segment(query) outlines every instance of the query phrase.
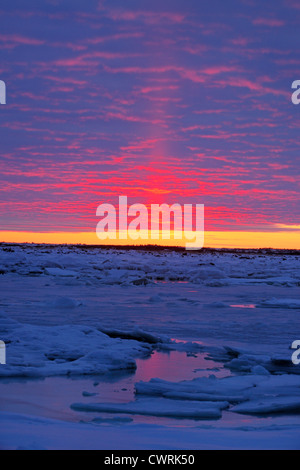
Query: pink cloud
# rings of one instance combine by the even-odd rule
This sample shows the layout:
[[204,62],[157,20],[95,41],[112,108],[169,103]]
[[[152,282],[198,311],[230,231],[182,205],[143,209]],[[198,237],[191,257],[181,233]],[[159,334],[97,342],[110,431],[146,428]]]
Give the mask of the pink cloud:
[[233,44],[239,46],[246,46],[250,43],[253,42],[253,39],[251,39],[239,36],[240,37],[235,38],[229,41]]
[[290,97],[289,93],[284,90],[282,90],[265,86],[261,83],[257,82],[254,82],[248,79],[242,78],[237,78],[239,77],[235,78],[227,78],[226,80],[222,80],[218,82],[219,87],[220,86],[232,86],[236,87],[247,88],[251,91],[259,92],[261,94],[269,93],[274,95],[277,96],[281,96]]
[[298,1],[299,0],[286,0],[287,5],[292,8],[299,10],[300,10],[300,5]]
[[13,48],[22,45],[26,45],[35,46],[42,45],[46,42],[45,41],[37,39],[27,37],[15,34],[0,34],[0,41],[4,41],[4,47]]
[[121,39],[138,38],[143,37],[143,33],[139,32],[134,32],[130,33],[121,33],[108,36],[103,36],[92,38],[87,39],[85,42],[88,44],[98,44],[106,42],[113,41]]
[[144,11],[140,10],[135,11],[116,9],[114,10],[110,10],[106,12],[106,16],[116,21],[132,21],[141,20],[145,22],[151,24],[157,24],[166,21],[174,23],[182,23],[186,17],[184,15],[179,13],[173,12],[160,12]]
[[44,78],[58,83],[69,84],[81,86],[84,86],[88,83],[86,81],[75,79],[70,77],[66,77],[48,76],[44,76]]
[[76,57],[72,58],[61,59],[53,62],[53,65],[57,66],[70,67],[79,67],[93,65],[98,65],[97,59],[115,59],[131,57],[137,57],[139,54],[127,53],[121,53],[101,51],[94,51],[94,52],[83,54]]
[[199,45],[189,45],[184,47],[183,50],[193,55],[203,54],[204,52],[208,51],[209,47],[203,44]]
[[267,166],[269,166],[275,170],[280,170],[289,168],[289,165],[282,164],[276,163],[271,163]]
[[104,70],[110,73],[147,74],[158,74],[170,72],[176,72],[182,78],[190,80],[196,83],[204,83],[207,79],[208,76],[222,74],[224,73],[241,71],[241,68],[236,66],[224,66],[220,65],[208,67],[201,70],[188,69],[184,67],[182,67],[171,65],[165,65],[167,66],[149,67],[142,67],[138,66],[128,67],[119,67],[113,68],[108,66],[104,66]]
[[236,72],[240,70],[240,67],[234,66],[229,66],[215,65],[217,66],[213,66],[203,69],[202,72],[203,73],[207,75],[213,75],[225,73],[230,72]]
[[274,18],[264,18],[260,17],[262,18],[257,18],[252,21],[253,24],[256,25],[266,26],[273,27],[280,27],[285,25],[285,21]]
[[139,91],[140,93],[145,94],[161,91],[176,90],[180,87],[175,85],[170,85],[168,86],[148,86],[142,87]]

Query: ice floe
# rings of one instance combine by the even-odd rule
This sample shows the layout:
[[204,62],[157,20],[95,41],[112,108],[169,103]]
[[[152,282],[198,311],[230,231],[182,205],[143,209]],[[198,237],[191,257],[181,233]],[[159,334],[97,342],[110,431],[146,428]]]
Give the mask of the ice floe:
[[43,377],[57,375],[82,375],[101,374],[117,370],[128,369],[135,369],[136,365],[135,358],[150,355],[152,349],[151,345],[130,339],[111,338],[94,327],[79,325],[45,326],[22,324],[9,318],[5,314],[0,314],[0,334],[7,347],[7,364],[0,368],[0,377],[14,377],[18,376],[31,377]]
[[[300,256],[297,252],[290,254],[284,258],[284,251],[280,259],[280,250],[276,252],[271,250],[250,250],[248,257],[229,250],[203,250],[199,253],[190,253],[162,250],[158,252],[117,249],[112,250],[94,247],[89,249],[77,246],[53,246],[45,247],[37,245],[15,245],[9,248],[4,244],[0,245],[0,272],[5,275],[13,272],[23,276],[49,276],[59,278],[78,278],[87,280],[96,279],[104,284],[132,285],[139,286],[151,285],[154,281],[187,282],[213,287],[263,284],[289,286],[299,285],[300,281],[299,271],[296,266]],[[136,262],[132,263],[132,253]],[[280,272],[277,268],[280,263]]]
[[71,405],[71,409],[78,411],[84,411],[106,413],[118,413],[135,414],[151,416],[181,418],[204,419],[219,419],[222,415],[222,410],[226,409],[229,404],[226,402],[220,402],[220,401],[200,403],[191,401],[183,404],[182,401],[154,398],[150,399],[142,399],[127,403],[115,404],[117,403],[75,403]]
[[279,299],[273,298],[269,300],[265,300],[259,303],[258,306],[268,308],[281,308],[296,309],[300,309],[300,299]]
[[[229,411],[248,414],[259,414],[276,413],[300,410],[300,376],[284,375],[274,376],[261,374],[257,375],[250,375],[234,376],[222,378],[217,378],[213,375],[208,378],[204,377],[195,379],[190,381],[170,382],[159,379],[153,379],[148,382],[139,382],[135,386],[137,396],[145,395],[156,397],[162,397],[166,399],[183,400],[187,401],[212,402],[225,401],[233,405]],[[183,407],[188,406],[184,402]]]

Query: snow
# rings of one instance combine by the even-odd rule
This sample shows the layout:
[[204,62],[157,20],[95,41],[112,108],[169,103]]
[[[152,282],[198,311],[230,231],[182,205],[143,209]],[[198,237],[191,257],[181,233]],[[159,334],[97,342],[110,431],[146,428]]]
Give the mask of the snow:
[[[166,281],[181,281],[212,286],[260,284],[272,285],[272,284],[288,286],[298,285],[299,279],[299,272],[297,268],[298,254],[286,256],[275,251],[265,252],[254,250],[246,258],[242,253],[221,251],[204,252],[204,255],[189,253],[186,257],[181,252],[171,251],[152,252],[148,251],[134,251],[118,249],[113,250],[96,248],[88,250],[83,247],[46,247],[33,245],[16,246],[2,249],[0,253],[0,265],[4,273],[15,272],[24,275],[29,275],[30,271],[42,276],[57,277],[77,277],[84,280],[96,278],[104,284],[111,284],[140,285],[157,280]],[[130,261],[134,256],[134,263]]]
[[268,414],[272,413],[293,412],[300,412],[300,397],[281,396],[279,397],[269,397],[262,399],[256,400],[252,400],[247,403],[240,404],[232,408],[232,411],[245,414]]
[[260,307],[271,308],[283,308],[296,309],[300,309],[300,300],[298,299],[290,299],[286,298],[282,299],[273,298],[271,299],[262,301],[259,305]]
[[113,339],[96,329],[88,326],[78,325],[54,326],[42,326],[22,324],[0,313],[1,331],[3,340],[8,346],[7,362],[6,366],[0,368],[0,377],[43,377],[57,375],[84,375],[101,374],[117,370],[132,369],[136,367],[135,358],[151,354],[152,349],[150,345],[131,340]]
[[219,419],[222,415],[221,410],[228,408],[228,403],[219,401],[213,402],[206,401],[205,403],[190,401],[182,406],[182,401],[174,400],[151,398],[153,399],[145,399],[123,404],[107,403],[94,403],[90,404],[80,403],[75,403],[71,405],[71,409],[78,411],[89,411],[111,413],[119,413],[134,414],[182,418],[203,419]]
[[[168,449],[195,448],[299,448],[300,424],[300,367],[292,363],[292,343],[299,338],[299,253],[273,250],[230,251],[204,250],[199,253],[167,250],[135,250],[62,246],[0,245],[0,341],[5,341],[7,365],[0,365],[1,422],[0,431],[0,448],[114,448],[116,441],[119,449],[144,448]],[[52,395],[44,399],[37,390],[52,390]],[[25,390],[31,390],[32,396],[26,395]],[[78,394],[69,393],[77,387]]]
[[47,274],[53,276],[72,277],[77,275],[76,272],[70,270],[58,268],[46,268],[45,270],[45,274]]
[[218,379],[213,375],[208,378],[200,378],[189,381],[185,381],[174,383],[156,379],[152,379],[147,383],[141,382],[136,384],[136,393],[139,395],[145,395],[157,397],[163,397],[167,399],[197,400],[203,403],[211,403],[211,400],[224,400],[237,406],[229,407],[230,412],[235,412],[247,414],[277,413],[291,411],[300,411],[300,376],[284,375],[276,376],[256,375],[252,375],[220,378]]
[[208,378],[196,378],[190,381],[184,381],[175,383],[153,378],[148,383],[144,382],[135,383],[136,394],[141,395],[149,395],[165,397],[180,398],[187,400],[212,401],[210,400],[221,401],[227,401],[231,403],[247,400],[249,389],[257,385],[262,377],[251,376],[235,377],[226,378],[218,380],[213,374]]
[[82,305],[82,303],[74,299],[66,297],[59,297],[53,300],[54,301],[49,302],[49,306],[54,308],[57,309],[72,309],[78,307]]
[[92,424],[80,423],[72,423],[11,413],[2,413],[1,418],[0,438],[1,448],[8,449],[31,450],[46,449],[95,450],[99,449],[112,450],[137,450],[141,449],[152,450],[170,450],[185,449],[189,450],[206,449],[259,449],[276,450],[283,449],[288,450],[299,449],[299,436],[300,426],[292,425],[279,426],[270,424],[258,427],[247,426],[216,428],[205,425],[192,428],[176,427],[171,428],[152,424],[142,425],[133,425],[121,422],[119,417],[117,424],[111,421],[107,424],[101,420]]

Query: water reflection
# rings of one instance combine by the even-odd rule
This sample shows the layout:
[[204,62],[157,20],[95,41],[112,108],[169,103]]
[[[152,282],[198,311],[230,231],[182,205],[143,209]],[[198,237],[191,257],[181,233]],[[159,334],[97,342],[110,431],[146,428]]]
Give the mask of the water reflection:
[[233,304],[231,305],[230,306],[230,307],[239,308],[243,308],[252,309],[256,308],[256,305],[254,304]]
[[[1,399],[0,410],[42,416],[70,421],[78,421],[82,419],[90,420],[94,417],[99,417],[99,414],[79,413],[70,410],[70,405],[75,402],[104,402],[125,403],[135,399],[135,383],[141,381],[148,381],[152,378],[159,378],[169,381],[191,380],[196,377],[208,376],[213,373],[220,378],[230,374],[229,370],[223,369],[223,365],[206,359],[206,353],[198,353],[189,357],[186,352],[178,351],[154,351],[149,358],[136,360],[137,366],[136,371],[121,371],[103,375],[84,377],[50,377],[43,379],[10,379],[0,380],[0,391]],[[135,417],[135,421],[148,421],[153,418]]]

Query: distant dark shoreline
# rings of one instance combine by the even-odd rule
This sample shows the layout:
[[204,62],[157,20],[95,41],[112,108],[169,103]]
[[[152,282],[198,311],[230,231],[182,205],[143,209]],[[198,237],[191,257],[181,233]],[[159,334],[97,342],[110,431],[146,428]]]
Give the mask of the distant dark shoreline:
[[33,247],[39,249],[44,249],[67,248],[71,250],[75,248],[83,251],[87,251],[99,249],[104,250],[133,251],[154,252],[180,252],[185,255],[196,253],[224,253],[243,254],[280,255],[300,255],[300,250],[294,249],[285,249],[263,248],[256,249],[254,248],[215,248],[207,247],[197,250],[186,250],[184,247],[153,245],[96,245],[74,244],[60,244],[38,243],[16,243],[0,242],[0,248],[8,249],[16,247]]

